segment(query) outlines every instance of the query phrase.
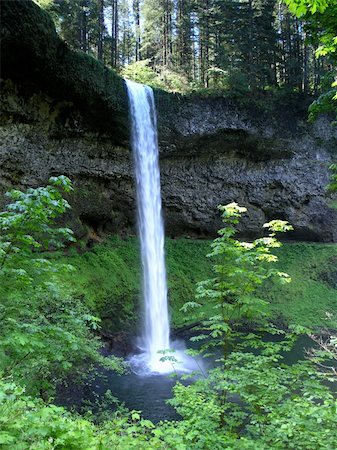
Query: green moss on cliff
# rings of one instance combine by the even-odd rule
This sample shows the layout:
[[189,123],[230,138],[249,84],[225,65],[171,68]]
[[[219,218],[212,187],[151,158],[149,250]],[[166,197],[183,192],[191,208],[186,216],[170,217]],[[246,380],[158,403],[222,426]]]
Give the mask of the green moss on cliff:
[[[64,281],[69,284],[76,295],[82,297],[84,302],[102,317],[104,329],[112,331],[134,327],[137,322],[140,298],[141,268],[138,243],[134,237],[124,240],[113,236],[103,244],[97,245],[91,250],[80,255],[73,251],[65,259],[77,269],[75,273],[67,276]],[[335,323],[331,315],[337,309],[337,245],[295,243],[297,244],[286,244],[278,250],[279,261],[278,265],[279,269],[288,272],[292,278],[292,283],[284,286],[271,282],[260,290],[260,296],[271,302],[271,314],[273,319],[285,323],[295,323],[313,327],[334,327]],[[166,239],[166,253],[170,307],[173,325],[178,328],[189,323],[189,318],[179,310],[184,302],[194,299],[195,283],[211,276],[212,262],[205,256],[209,251],[209,241],[182,239]]]
[[48,14],[30,0],[13,1],[3,0],[1,4],[1,54],[2,78],[11,80],[20,86],[20,96],[29,97],[35,93],[43,91],[56,100],[72,102],[81,112],[86,120],[88,128],[109,133],[116,142],[128,139],[128,113],[126,89],[122,78],[95,59],[83,53],[70,50],[67,46],[57,35],[54,24]]
[[[134,238],[123,240],[118,237],[112,237],[101,245],[96,245],[92,250],[78,255],[74,249],[67,257],[61,258],[76,267],[76,272],[67,275],[63,282],[72,289],[75,295],[81,297],[85,303],[103,319],[103,327],[110,331],[116,331],[120,329],[128,329],[130,323],[133,327],[137,320],[141,295],[141,284],[142,280],[138,241]],[[168,271],[168,287],[170,303],[170,312],[175,326],[180,326],[189,320],[178,310],[184,302],[194,297],[195,283],[202,280],[206,276],[211,276],[211,265],[209,260],[203,256],[208,250],[208,242],[181,239],[177,240],[166,240],[166,255]]]

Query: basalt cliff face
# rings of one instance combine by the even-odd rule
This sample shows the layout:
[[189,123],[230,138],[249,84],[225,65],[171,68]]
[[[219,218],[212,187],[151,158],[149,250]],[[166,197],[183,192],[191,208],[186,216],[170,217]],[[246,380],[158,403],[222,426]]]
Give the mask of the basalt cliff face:
[[[251,108],[243,109],[224,99],[192,99],[180,101],[180,107],[174,114],[165,116],[160,112],[163,197],[167,213],[168,230],[172,229],[184,232],[189,229],[202,235],[214,232],[221,224],[218,216],[217,205],[235,201],[249,209],[243,220],[240,228],[244,235],[253,236],[259,235],[263,223],[276,218],[287,220],[296,228],[289,236],[294,239],[325,241],[336,240],[336,213],[330,206],[334,203],[325,190],[329,180],[329,165],[336,149],[336,132],[325,117],[310,125],[306,123],[306,117],[294,111],[276,111],[271,115]],[[165,111],[158,101],[159,111]]]
[[[58,37],[48,16],[29,0],[13,1],[3,0],[2,5],[2,74],[0,140],[0,188],[2,192],[14,187],[22,188],[45,184],[51,175],[65,174],[73,180],[75,189],[69,200],[73,208],[66,220],[79,237],[107,232],[129,233],[133,231],[136,219],[133,159],[129,149],[127,98],[123,80],[99,63],[84,55],[70,51]],[[312,125],[307,125],[304,114],[282,104],[268,112],[249,106],[243,107],[224,98],[185,97],[157,91],[155,95],[158,112],[162,192],[166,228],[168,235],[213,236],[221,224],[216,205],[235,201],[249,209],[240,226],[242,235],[258,236],[263,223],[275,218],[287,219],[295,228],[289,238],[330,242],[337,240],[337,212],[331,208],[332,200],[325,190],[329,179],[328,166],[336,152],[337,132],[324,117]]]

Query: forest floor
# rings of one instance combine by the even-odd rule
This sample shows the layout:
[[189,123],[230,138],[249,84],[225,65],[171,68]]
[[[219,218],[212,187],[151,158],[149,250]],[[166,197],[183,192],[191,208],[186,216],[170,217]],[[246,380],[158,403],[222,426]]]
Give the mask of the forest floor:
[[[138,243],[136,238],[123,239],[114,236],[107,239],[104,243],[95,245],[90,251],[80,252],[74,248],[69,250],[67,256],[55,256],[63,262],[69,263],[75,267],[76,271],[62,276],[66,290],[69,286],[73,294],[83,299],[84,303],[102,319],[103,329],[112,332],[134,329],[139,310],[141,278],[141,268]],[[292,279],[291,283],[283,285],[271,280],[261,287],[257,295],[261,298],[270,302],[270,314],[273,321],[282,325],[297,324],[309,327],[315,330],[325,328],[335,328],[336,320],[333,315],[337,308],[337,244],[305,243],[285,243],[281,248],[274,250],[280,260],[275,265],[277,269],[288,273]],[[187,239],[166,239],[166,253],[168,286],[171,320],[173,327],[178,328],[189,324],[191,320],[188,315],[179,309],[186,301],[194,301],[196,283],[212,276],[212,260],[206,257],[210,250],[210,241]]]

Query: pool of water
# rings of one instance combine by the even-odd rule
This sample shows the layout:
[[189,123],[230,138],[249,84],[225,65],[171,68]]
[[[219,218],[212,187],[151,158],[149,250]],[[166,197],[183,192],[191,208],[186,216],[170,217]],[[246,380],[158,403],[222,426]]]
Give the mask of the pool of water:
[[[142,416],[154,422],[167,419],[168,420],[179,419],[179,416],[171,406],[167,404],[167,400],[172,397],[172,388],[178,379],[182,379],[177,375],[172,376],[164,375],[150,375],[142,376],[134,373],[130,373],[120,376],[111,371],[101,370],[96,378],[86,383],[85,386],[80,387],[74,384],[59,390],[58,397],[58,403],[67,406],[73,406],[77,409],[79,409],[88,402],[94,403],[97,399],[102,399],[108,390],[122,403],[130,410],[138,410],[142,411]],[[313,343],[308,337],[300,337],[291,352],[287,352],[284,356],[284,362],[288,364],[292,364],[305,357],[305,349],[312,347]],[[189,383],[185,379],[183,383]],[[206,366],[212,365],[208,362]]]
[[[111,371],[101,370],[95,378],[86,382],[84,386],[79,386],[71,383],[66,387],[59,387],[57,395],[57,404],[68,407],[72,407],[80,411],[90,404],[95,412],[95,403],[100,402],[108,391],[130,410],[142,411],[142,417],[155,422],[162,420],[179,420],[179,416],[171,406],[167,404],[167,400],[172,398],[172,389],[180,376],[156,375],[139,376],[133,373],[128,373],[123,375],[119,375]],[[109,406],[113,410],[116,408],[112,402]],[[185,379],[182,383],[189,384]]]

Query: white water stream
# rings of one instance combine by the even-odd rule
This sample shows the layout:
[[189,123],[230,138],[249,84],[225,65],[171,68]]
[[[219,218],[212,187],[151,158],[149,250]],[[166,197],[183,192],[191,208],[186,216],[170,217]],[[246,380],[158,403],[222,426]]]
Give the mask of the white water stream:
[[157,353],[161,350],[166,350],[170,348],[169,335],[169,324],[167,300],[167,290],[164,251],[164,229],[161,208],[160,175],[159,165],[156,114],[152,88],[126,80],[130,105],[131,121],[131,136],[135,162],[138,221],[138,226],[141,245],[141,254],[143,269],[143,286],[145,310],[145,324],[141,347],[145,354],[147,366],[153,371],[166,371],[167,363],[161,362],[160,358],[164,356]]
[[[126,80],[130,108],[131,124],[131,143],[134,155],[135,164],[137,199],[138,225],[141,247],[141,254],[143,269],[143,290],[145,310],[145,316],[144,331],[139,343],[140,354],[132,357],[130,362],[134,370],[142,374],[149,373],[167,373],[175,371],[187,371],[194,370],[194,367],[188,367],[192,361],[182,351],[177,349],[177,343],[170,343],[169,337],[170,333],[168,311],[166,274],[164,252],[164,230],[161,207],[160,176],[159,164],[156,113],[153,92],[150,87]],[[170,349],[170,347],[176,349],[172,356],[178,361],[173,363],[169,360],[161,361],[164,355],[157,352]]]

